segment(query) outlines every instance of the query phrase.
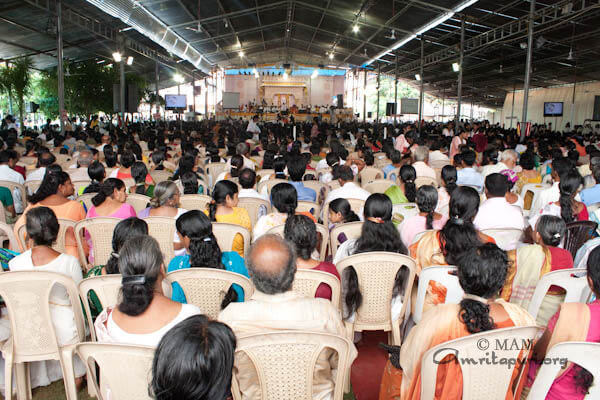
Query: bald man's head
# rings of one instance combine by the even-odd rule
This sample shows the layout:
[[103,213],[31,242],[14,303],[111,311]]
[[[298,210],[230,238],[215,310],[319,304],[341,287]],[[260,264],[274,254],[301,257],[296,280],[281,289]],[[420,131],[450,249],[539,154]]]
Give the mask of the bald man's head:
[[292,286],[296,269],[296,258],[294,250],[292,246],[278,235],[264,235],[254,243],[249,252],[247,259],[247,266],[253,282],[257,290],[266,294],[275,294],[287,292]]

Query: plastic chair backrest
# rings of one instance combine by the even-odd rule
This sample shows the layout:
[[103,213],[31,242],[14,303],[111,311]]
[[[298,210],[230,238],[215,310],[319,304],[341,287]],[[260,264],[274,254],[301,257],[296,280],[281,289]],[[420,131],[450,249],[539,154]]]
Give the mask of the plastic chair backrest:
[[587,207],[588,213],[590,213],[594,212],[599,209],[600,209],[600,203],[595,203],[588,206]]
[[298,201],[297,204],[296,212],[308,212],[318,219],[320,215],[320,207],[316,202],[308,201]]
[[[36,192],[41,184],[43,182],[40,180],[34,180],[30,181],[26,181],[24,185],[26,188],[28,193],[32,194]],[[75,192],[76,193],[77,193],[76,189]]]
[[331,188],[327,185],[318,181],[303,181],[303,184],[305,187],[313,189],[317,194],[317,204],[322,205],[325,200]]
[[[462,399],[475,399],[504,400],[511,389],[510,384],[516,365],[521,365],[525,362],[517,362],[512,365],[500,365],[492,363],[491,350],[499,359],[514,360],[525,360],[532,349],[534,341],[541,329],[535,326],[526,326],[492,330],[467,336],[442,343],[428,350],[423,356],[421,366],[421,400],[433,400],[435,395],[437,371],[440,362],[448,355],[453,355],[464,362],[459,361],[463,379],[462,386],[463,390]],[[519,375],[518,381],[526,376],[526,368],[522,368]],[[496,347],[499,342],[504,348]],[[510,345],[517,342],[517,346]]]
[[79,284],[79,294],[85,310],[92,340],[92,341],[96,341],[96,336],[89,305],[89,292],[93,291],[104,308],[117,305],[121,284],[122,277],[119,273],[118,275],[109,275],[95,276],[82,280]]
[[[415,275],[416,264],[414,259],[402,254],[386,252],[369,252],[352,255],[341,260],[336,266],[342,279],[342,287],[344,283],[344,270],[352,266],[356,272],[359,286],[363,299],[361,306],[357,309],[354,324],[346,322],[348,333],[357,331],[370,330],[377,330],[392,331],[392,344],[397,345],[401,344],[399,328],[403,321],[411,296],[411,292]],[[399,320],[392,322],[392,297],[398,271],[405,266],[410,272],[404,284],[404,294],[402,298],[402,308]]]
[[180,207],[187,210],[199,210],[203,211],[208,209],[208,205],[212,200],[211,196],[206,195],[192,194],[180,195]]
[[258,221],[261,208],[262,207],[264,212],[263,215],[265,215],[270,212],[271,208],[271,203],[266,201],[266,200],[254,197],[243,197],[238,200],[238,207],[246,209],[250,217],[251,223],[254,227],[257,221]]
[[523,236],[524,231],[519,229],[513,228],[496,228],[494,229],[485,229],[481,231],[483,233],[493,238],[496,242],[497,246],[506,251],[516,249],[518,244],[521,240]]
[[375,180],[368,183],[363,188],[371,193],[385,193],[386,190],[390,187],[394,185],[394,184],[395,183],[390,180],[386,179],[378,179],[380,180]]
[[99,394],[99,400],[102,400],[101,388],[98,384],[97,366],[101,375],[101,385],[110,389],[111,398],[118,399],[150,400],[148,389],[151,377],[151,372],[155,349],[153,347],[111,343],[80,343],[74,349],[85,364],[88,374],[92,378],[88,384],[93,386],[95,393]]
[[302,294],[307,297],[314,297],[319,286],[323,283],[330,287],[332,291],[331,303],[338,309],[340,303],[341,287],[340,280],[335,276],[327,272],[317,270],[303,269],[297,269],[295,275],[292,290]]
[[137,213],[138,213],[148,207],[150,202],[151,198],[145,195],[141,194],[133,193],[129,193],[131,194],[127,194],[127,198],[126,203],[130,204],[134,209]]
[[213,184],[216,183],[218,177],[221,173],[225,171],[227,167],[227,163],[212,163],[213,162],[206,164],[206,165],[205,169],[210,176],[211,177],[211,181]]
[[266,188],[267,192],[270,194],[271,190],[276,184],[283,183],[290,183],[286,180],[282,179],[269,179],[265,180],[262,180],[258,183],[257,188],[258,193],[263,193],[263,188]]
[[[260,390],[260,398],[267,400],[310,400],[314,399],[313,390],[313,376],[319,354],[326,348],[333,349],[338,355],[337,368],[331,370],[336,372],[332,379],[335,384],[332,400],[342,400],[344,393],[344,381],[353,361],[352,344],[349,340],[339,336],[323,333],[300,331],[281,331],[281,332],[257,334],[238,338],[236,353],[236,358],[243,354],[247,355],[258,373]],[[241,399],[237,377],[233,377],[232,384],[232,393],[234,400]]]
[[[555,345],[550,349],[546,355],[546,359],[555,360],[559,359],[562,360],[566,359],[571,362],[585,369],[593,375],[593,380],[594,384],[590,387],[587,395],[584,399],[596,399],[600,398],[600,385],[596,382],[600,382],[600,365],[597,360],[600,359],[600,344],[587,342],[563,342]],[[546,397],[561,368],[561,364],[556,362],[548,363],[544,362],[537,374],[536,378],[529,392],[527,399],[532,400],[542,399]]]
[[19,251],[20,245],[19,241],[15,235],[14,232],[13,226],[8,224],[3,221],[5,220],[0,220],[0,235],[2,235],[6,237],[5,241],[7,238],[9,241],[10,249],[14,251]]
[[238,233],[243,237],[244,247],[244,251],[246,254],[249,249],[250,245],[251,233],[245,228],[239,225],[227,223],[212,222],[213,229],[213,233],[217,239],[221,251],[232,251],[234,239]]
[[399,182],[400,172],[401,167],[398,168],[395,168],[390,171],[387,172],[387,174],[386,179],[391,181],[394,183]]
[[[317,223],[316,226],[317,234],[320,234],[321,238],[321,245],[319,249],[319,261],[325,261],[326,252],[329,241],[329,232],[327,228],[323,225]],[[273,234],[278,235],[284,239],[284,233],[285,223],[271,228],[267,232],[267,234]]]
[[438,185],[437,180],[430,177],[422,176],[421,177],[417,177],[415,180],[415,184],[418,190],[421,186],[430,185],[437,189]]
[[363,223],[361,220],[356,222],[352,222],[340,224],[336,226],[332,229],[330,233],[331,253],[332,257],[334,257],[341,243],[340,243],[338,238],[340,234],[344,233],[347,240],[357,239],[360,235],[362,230]]
[[456,266],[430,266],[422,269],[419,278],[415,308],[412,315],[413,322],[417,323],[421,320],[423,312],[424,303],[428,288],[431,281],[435,282],[444,286],[447,290],[444,304],[458,304],[462,299],[464,292],[459,283],[457,274],[451,274],[457,271]]
[[384,179],[384,175],[383,171],[379,168],[372,167],[367,165],[359,174],[359,178],[361,182],[361,186],[364,188],[367,184],[375,180]]
[[82,194],[82,195],[77,197],[76,200],[80,202],[83,202],[84,208],[85,206],[86,211],[89,211],[92,206],[93,206],[92,199],[97,193],[87,193],[86,194]]
[[181,287],[185,295],[187,303],[198,306],[203,312],[211,318],[216,319],[221,310],[221,304],[231,285],[236,284],[240,286],[243,290],[246,301],[251,297],[254,292],[254,287],[249,279],[244,276],[237,273],[224,270],[220,270],[212,268],[187,268],[168,273],[167,277],[170,282],[177,282]]
[[159,244],[161,251],[162,251],[165,264],[167,264],[174,256],[174,237],[176,233],[176,224],[175,226],[176,219],[172,217],[164,217],[155,216],[151,217],[144,218],[148,225],[148,231],[149,235],[156,239]]
[[567,229],[564,242],[564,248],[569,251],[574,259],[579,248],[587,241],[592,238],[598,226],[597,222],[589,221],[575,221],[567,224]]
[[77,181],[73,181],[72,183],[74,187],[74,192],[75,194],[79,193],[80,188],[85,188],[91,184],[91,180],[75,180]]
[[262,169],[257,171],[256,172],[257,178],[262,179],[263,177],[267,177],[275,173],[275,170],[273,169]]
[[121,220],[117,218],[107,217],[95,217],[97,218],[86,219],[78,222],[75,227],[75,233],[80,261],[84,266],[88,264],[84,251],[82,234],[83,228],[90,234],[94,256],[94,262],[92,266],[101,265],[105,266],[112,252],[112,238],[114,229]]
[[430,167],[435,169],[437,168],[441,169],[445,166],[447,165],[451,165],[450,161],[448,160],[435,160],[429,162]]
[[526,184],[522,187],[520,195],[524,200],[524,212],[530,212],[531,208],[536,202],[537,198],[538,198],[541,191],[550,187],[550,185],[543,184],[537,183],[533,183],[529,184]]
[[172,176],[173,175],[169,172],[165,170],[154,170],[149,172],[150,175],[155,183],[157,184],[161,182],[169,180]]
[[13,196],[14,198],[14,191],[15,189],[19,191],[21,196],[22,206],[23,204],[23,210],[26,208],[27,204],[27,188],[23,185],[10,181],[4,181],[0,180],[0,186],[8,188]]
[[529,303],[528,310],[531,315],[536,318],[541,306],[550,286],[555,285],[560,287],[566,290],[565,303],[574,302],[581,302],[586,303],[591,294],[591,290],[587,281],[587,270],[583,268],[575,268],[571,269],[567,269],[554,271],[544,274],[537,283],[536,288]]
[[85,332],[83,316],[77,288],[72,278],[60,273],[41,271],[18,271],[0,273],[0,295],[4,301],[8,310],[8,319],[11,325],[13,358],[16,363],[51,359],[60,360],[59,347],[50,310],[50,296],[54,285],[61,285],[66,291],[70,300],[79,342],[85,340]]
[[403,203],[401,204],[397,204],[393,206],[393,218],[394,222],[402,222],[407,219],[411,217],[419,214],[418,206],[414,203]]

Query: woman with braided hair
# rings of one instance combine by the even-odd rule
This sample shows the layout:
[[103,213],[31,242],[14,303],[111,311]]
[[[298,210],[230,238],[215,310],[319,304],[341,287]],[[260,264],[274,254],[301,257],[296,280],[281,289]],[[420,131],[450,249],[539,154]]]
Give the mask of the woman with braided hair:
[[413,241],[415,236],[419,233],[427,230],[442,229],[448,219],[448,217],[435,212],[438,201],[438,191],[432,185],[424,185],[417,190],[416,201],[420,213],[405,220],[400,224],[399,228],[402,240],[406,245],[410,245]]

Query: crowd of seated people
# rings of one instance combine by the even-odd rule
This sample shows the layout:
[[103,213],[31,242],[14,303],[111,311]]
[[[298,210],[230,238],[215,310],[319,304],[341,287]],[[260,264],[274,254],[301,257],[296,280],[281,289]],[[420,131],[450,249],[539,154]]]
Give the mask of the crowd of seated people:
[[[25,225],[25,240],[7,265],[9,271],[55,271],[71,277],[77,285],[83,278],[118,274],[122,279],[118,304],[102,305],[93,293],[88,298],[98,342],[156,346],[149,389],[155,399],[227,399],[234,379],[244,400],[258,398],[260,380],[250,356],[236,352],[237,339],[256,334],[289,330],[321,332],[341,336],[358,345],[361,335],[350,335],[345,325],[357,320],[365,290],[354,267],[347,267],[341,275],[336,266],[348,256],[385,251],[410,257],[415,261],[415,283],[408,288],[408,268],[402,268],[396,273],[391,296],[391,322],[404,328],[402,346],[393,350],[376,391],[381,400],[420,398],[422,356],[431,348],[450,340],[499,328],[537,325],[545,329],[521,380],[513,378],[506,398],[517,398],[532,385],[549,349],[563,341],[600,342],[600,320],[595,309],[599,302],[564,304],[565,292],[559,285],[551,286],[535,319],[527,311],[538,281],[550,272],[574,268],[573,249],[565,249],[568,229],[579,221],[600,221],[594,206],[600,202],[600,151],[597,133],[572,131],[565,134],[534,125],[531,135],[521,140],[515,131],[485,122],[467,123],[380,124],[345,122],[335,125],[315,120],[296,124],[260,123],[258,116],[249,123],[230,119],[177,124],[137,123],[124,128],[116,126],[74,127],[63,136],[48,125],[39,131],[0,130],[0,180],[13,183],[39,182],[25,197],[11,187],[0,187],[0,199],[17,238]],[[219,299],[221,311],[215,321],[189,299],[181,285],[168,279],[171,272],[197,268],[226,270],[251,280],[255,292],[249,296],[235,283]],[[72,228],[65,232],[64,251],[52,247],[59,234],[60,220],[81,221],[103,217],[116,218],[111,253],[105,265],[95,265],[93,243],[87,230],[79,244]],[[421,320],[407,326],[402,310],[413,309],[420,274],[428,268],[442,265],[454,266],[464,295],[459,304],[446,304],[447,288],[433,280],[427,288]],[[588,370],[570,366],[553,385],[548,398],[582,399],[592,382]],[[73,311],[64,292],[52,290],[50,312],[60,346],[75,341]],[[341,281],[341,304],[332,304],[333,289],[322,282],[310,298],[293,289],[296,270],[322,271]],[[331,398],[336,382],[332,381],[338,358],[329,349],[317,356],[313,382],[313,399]],[[463,391],[461,369],[452,363],[439,367],[435,390],[439,398],[460,398]],[[146,217],[169,217],[177,229],[172,240],[174,258],[165,257],[157,240],[150,236]],[[600,284],[600,241],[593,238],[580,249],[585,253],[589,288],[596,293]],[[216,223],[236,224],[249,233],[249,243],[238,232],[230,248],[222,247],[213,229]],[[32,387],[46,385],[63,377],[60,369],[47,362],[32,369]],[[181,195],[210,195],[208,206],[181,208]],[[328,247],[323,260],[319,251],[324,231],[337,230],[337,252]],[[379,180],[390,184],[370,193],[363,171],[382,171]],[[265,203],[255,216],[242,206],[240,199],[259,199]],[[149,203],[138,211],[128,203],[128,196],[146,195]],[[522,232],[509,242],[499,240],[494,229]],[[77,385],[84,385],[85,366],[77,359],[74,365]],[[362,224],[357,236],[339,229],[349,223]],[[351,345],[351,359],[364,348]],[[313,205],[311,212],[299,207],[307,202]],[[72,183],[88,180],[76,191]]]

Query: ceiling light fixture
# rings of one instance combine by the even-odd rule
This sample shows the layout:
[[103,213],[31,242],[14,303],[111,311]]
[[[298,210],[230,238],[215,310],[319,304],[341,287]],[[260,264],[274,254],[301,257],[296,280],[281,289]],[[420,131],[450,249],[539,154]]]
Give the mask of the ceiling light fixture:
[[181,74],[177,73],[173,76],[173,78],[178,84],[183,83],[185,79]]
[[454,72],[459,72],[460,70],[460,64],[456,62],[452,64],[452,68]]
[[119,52],[116,52],[112,53],[112,56],[115,62],[121,62],[122,58],[121,53]]
[[312,73],[311,75],[311,79],[315,79],[318,75],[319,73],[318,69],[315,68]]
[[419,74],[415,74],[415,79],[418,81],[422,80],[421,79],[421,75]]
[[359,27],[356,23],[353,27],[353,31],[354,33],[358,33],[359,29]]
[[240,50],[239,52],[239,56],[242,57],[244,57],[244,53],[245,54],[243,50]]
[[127,65],[131,66],[133,63],[133,59],[135,59],[131,56],[130,55],[127,59]]
[[283,78],[284,80],[288,80],[289,76],[286,70],[283,74]]
[[329,55],[329,59],[332,60],[334,59],[334,54],[332,51]]
[[418,36],[434,28],[451,18],[457,13],[472,5],[479,0],[467,0],[464,1],[453,9],[439,16],[414,32],[409,34],[388,48],[383,50],[363,65],[366,66],[374,62],[394,50],[398,49]]

